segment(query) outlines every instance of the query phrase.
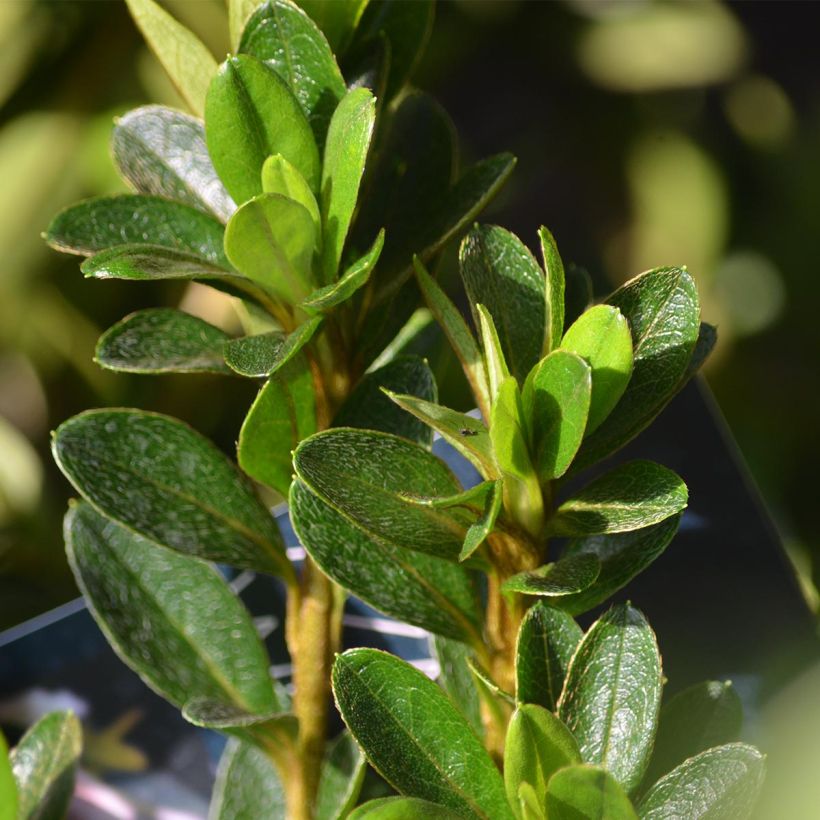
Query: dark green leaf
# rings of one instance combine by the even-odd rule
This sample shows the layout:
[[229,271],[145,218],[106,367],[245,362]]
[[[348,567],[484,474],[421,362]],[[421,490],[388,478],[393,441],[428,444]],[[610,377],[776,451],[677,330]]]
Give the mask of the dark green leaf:
[[277,331],[229,340],[224,346],[224,362],[235,372],[248,377],[261,377],[273,375],[292,360],[311,339],[322,322],[322,317],[315,317],[306,321],[289,334],[285,335]]
[[455,511],[410,504],[405,497],[450,497],[461,490],[446,465],[419,445],[389,434],[342,428],[319,433],[302,442],[294,453],[294,466],[298,477],[317,495],[371,536],[393,545],[454,559],[460,551],[466,528],[466,520]]
[[492,532],[503,506],[503,483],[500,479],[491,483],[490,490],[484,502],[484,507],[480,517],[468,528],[459,557],[459,561],[466,561],[478,549]]
[[687,504],[688,492],[685,484],[675,473],[660,465],[647,461],[632,461],[617,467],[589,484],[572,498],[560,505],[550,523],[551,532],[555,535],[580,536],[633,531],[661,522],[684,509]]
[[739,738],[743,719],[743,713],[741,701],[731,682],[706,681],[690,687],[677,694],[661,708],[659,727],[652,759],[644,781],[647,785],[653,783],[688,758],[708,749],[735,741]]
[[519,788],[524,783],[529,783],[534,789],[540,805],[544,804],[549,780],[557,770],[581,762],[580,752],[574,738],[564,724],[548,710],[534,704],[521,704],[515,710],[508,726],[505,742],[503,771],[506,791],[510,806],[518,804]]
[[348,231],[356,204],[375,122],[375,99],[367,88],[356,88],[347,93],[334,112],[329,125],[322,168],[321,189],[321,206],[323,230],[323,268],[326,283],[335,281]]
[[230,269],[230,264],[225,260],[225,266],[215,265],[198,254],[150,244],[127,244],[113,247],[98,253],[83,262],[80,268],[85,276],[101,279],[149,280],[178,279],[223,280],[236,287],[253,286],[251,282]]
[[301,356],[292,362],[268,380],[257,396],[248,413],[240,431],[237,452],[239,465],[247,475],[286,496],[292,480],[292,453],[298,442],[317,431],[317,423],[313,377]]
[[591,406],[594,374],[589,365],[575,353],[556,349],[541,361],[526,380],[522,396],[523,412],[531,433],[534,459],[539,478],[543,484],[559,477],[566,472],[582,442]]
[[0,732],[0,820],[18,820],[18,799],[16,783],[12,771],[8,753],[8,748],[2,732]]
[[559,346],[565,323],[565,276],[563,264],[554,238],[547,228],[542,226],[538,232],[546,278],[546,327],[545,352],[549,353]]
[[135,109],[116,120],[112,135],[112,154],[120,174],[130,182],[138,193],[154,195],[185,203],[201,210],[208,210],[221,220],[226,221],[234,211],[236,206],[217,175],[207,150],[203,125],[195,118],[173,109],[157,105],[150,105]]
[[210,156],[220,177],[237,204],[241,204],[262,192],[261,173],[264,161],[271,155],[280,154],[297,168],[314,192],[319,190],[320,158],[311,128],[297,99],[277,73],[260,61],[247,55],[238,55],[227,60],[221,65],[208,90],[205,108],[206,134]]
[[563,598],[555,604],[573,615],[581,614],[603,602],[646,568],[666,549],[676,533],[682,516],[677,514],[658,524],[630,532],[605,535],[596,535],[571,541],[564,551],[564,557],[585,554],[595,555],[600,564],[600,572],[597,579],[591,586],[575,595]]
[[224,227],[217,219],[183,203],[169,201],[157,196],[123,194],[114,196],[92,198],[63,210],[53,219],[46,232],[46,241],[57,250],[88,256],[107,249],[130,244],[153,245],[194,255],[207,264],[230,271],[231,267],[223,251]]
[[686,270],[675,268],[660,268],[639,275],[610,296],[606,302],[618,308],[628,321],[632,334],[634,363],[632,376],[625,392],[617,405],[604,422],[585,442],[579,454],[578,467],[588,466],[617,450],[648,425],[674,395],[686,373],[698,336],[700,324],[700,310],[695,282]]
[[215,59],[202,42],[189,30],[178,22],[153,0],[126,0],[130,12],[146,40],[182,97],[197,116],[203,116],[206,94],[210,81],[218,69]]
[[208,816],[209,820],[247,820],[251,818],[264,818],[268,820],[287,820],[286,803],[284,789],[280,778],[269,757],[255,745],[234,739],[229,742],[220,760]]
[[318,146],[322,146],[332,112],[345,93],[345,83],[327,40],[309,16],[294,3],[287,0],[270,0],[257,9],[247,22],[240,41],[239,52],[249,54],[265,62],[278,73],[291,89],[310,123]]
[[555,709],[564,684],[571,659],[583,635],[582,630],[574,620],[564,612],[549,605],[544,601],[537,601],[528,611],[519,630],[516,648],[516,697],[519,702],[537,704],[551,711]]
[[594,766],[580,765],[566,768],[559,771],[550,780],[547,791],[546,808],[550,820],[637,820],[637,815],[625,791],[614,777],[604,769]]
[[205,563],[153,544],[96,512],[89,504],[79,503],[70,510],[65,521],[66,547],[71,567],[93,615],[117,654],[153,689],[179,708],[191,701],[204,699],[232,712],[266,716],[279,710],[268,670],[270,662],[249,614],[216,570]]
[[54,434],[52,449],[58,465],[80,493],[107,515],[157,543],[186,554],[279,575],[290,581],[294,572],[286,558],[282,538],[271,516],[251,491],[231,462],[207,439],[177,419],[136,410],[114,409],[87,411],[63,423]]
[[600,572],[600,565],[595,555],[583,554],[563,558],[532,571],[523,572],[513,576],[504,583],[502,589],[507,592],[515,592],[552,598],[559,598],[580,592],[593,584]]
[[547,330],[546,301],[546,285],[543,272],[529,250],[515,235],[500,227],[476,225],[461,244],[459,256],[461,275],[476,325],[480,322],[474,308],[478,304],[484,305],[492,316],[499,334],[506,361],[512,373],[521,383],[543,355]]
[[412,666],[388,654],[370,649],[353,649],[337,657],[333,670],[333,688],[337,704],[346,723],[376,769],[404,795],[430,800],[466,816],[507,820],[512,820],[500,774],[479,740],[442,690]]
[[494,680],[488,670],[481,665],[474,657],[467,658],[467,664],[472,674],[477,686],[479,693],[485,701],[496,701],[491,708],[496,708],[501,705],[508,707],[514,706],[516,702],[514,696],[505,690],[498,684]]
[[312,493],[297,480],[291,487],[290,508],[294,528],[309,554],[329,577],[382,612],[429,631],[459,640],[473,642],[479,641],[481,618],[470,575],[462,567],[435,557],[374,540]]
[[115,325],[101,336],[96,346],[95,359],[103,367],[114,370],[138,373],[189,372],[229,372],[223,358],[223,346],[229,337],[218,328],[192,315],[171,308],[155,308],[136,312]]
[[678,389],[682,388],[697,372],[707,360],[718,341],[718,332],[716,327],[705,322],[701,322],[697,341],[691,358],[688,364],[686,373],[678,387]]
[[315,225],[317,242],[321,239],[321,216],[316,198],[302,174],[286,159],[280,153],[266,159],[262,167],[261,175],[263,193],[279,194],[297,202],[307,210],[311,216]]
[[437,681],[439,685],[450,697],[453,703],[465,718],[480,739],[484,734],[478,694],[468,662],[473,657],[473,651],[466,643],[434,634],[430,641],[431,653],[438,660],[440,671]]
[[642,614],[628,605],[616,605],[596,621],[583,638],[572,660],[558,708],[558,715],[575,735],[584,762],[602,765],[629,792],[638,785],[648,763],[656,728],[662,687],[661,663],[654,634]]
[[589,434],[598,427],[614,408],[626,389],[632,373],[633,363],[632,339],[627,321],[617,308],[609,305],[599,305],[583,313],[567,331],[561,342],[561,347],[578,355],[587,361],[592,369],[592,392],[586,429]]
[[343,52],[359,23],[362,14],[367,4],[367,0],[298,0],[300,4],[320,28],[335,53]]
[[684,762],[663,778],[645,795],[638,807],[641,820],[666,820],[679,817],[694,818],[701,820],[723,820],[730,817],[741,820],[750,816],[758,797],[765,774],[765,757],[753,747],[737,742],[708,750]]
[[22,820],[48,820],[64,817],[74,789],[75,773],[82,746],[82,729],[78,720],[72,712],[50,712],[29,729],[11,753],[9,760],[17,790],[17,819]]
[[361,788],[366,769],[366,760],[352,736],[347,732],[342,732],[328,748],[322,768],[316,802],[316,820],[339,820],[346,817],[355,804]]
[[358,808],[348,816],[348,820],[457,820],[464,816],[443,806],[416,798],[394,797],[388,797],[369,801]]
[[420,401],[427,399],[434,401],[437,397],[437,389],[432,371],[424,360],[411,356],[399,356],[382,367],[367,374],[362,378],[335,417],[333,426],[375,430],[394,434],[414,441],[428,449],[432,446],[433,433],[429,427],[406,413],[392,402],[384,392],[395,389],[409,392]]

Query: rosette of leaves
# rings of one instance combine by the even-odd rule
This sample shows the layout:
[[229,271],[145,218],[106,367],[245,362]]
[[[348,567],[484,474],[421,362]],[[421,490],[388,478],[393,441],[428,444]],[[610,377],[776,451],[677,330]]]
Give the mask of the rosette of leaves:
[[[422,301],[412,273],[413,254],[432,261],[447,241],[464,230],[503,183],[515,163],[509,155],[494,156],[460,172],[453,129],[447,115],[429,96],[406,88],[432,25],[432,2],[310,2],[230,0],[232,54],[220,64],[200,41],[153,0],[127,0],[130,12],[191,111],[149,105],[126,114],[114,126],[111,154],[133,193],[84,201],[56,215],[45,236],[53,248],[84,256],[83,274],[96,279],[195,281],[230,294],[247,333],[236,338],[195,316],[166,306],[137,311],[105,332],[95,355],[102,367],[132,373],[208,372],[262,381],[238,437],[238,469],[207,439],[174,418],[131,409],[89,411],[66,422],[54,433],[53,450],[58,464],[82,497],[65,518],[68,559],[93,614],[119,656],[194,723],[232,734],[214,800],[214,817],[338,817],[356,798],[363,770],[362,758],[347,734],[325,750],[331,659],[339,644],[344,594],[307,559],[301,573],[289,561],[281,534],[247,477],[287,497],[292,479],[291,452],[303,438],[334,423],[381,428],[429,444],[430,432],[378,392],[382,386],[436,400],[435,382],[426,363],[416,358],[381,355],[382,368],[367,371]],[[270,679],[269,659],[247,611],[212,562],[273,575],[283,580],[288,596],[287,641],[294,669],[294,701]],[[418,570],[469,597],[473,593],[466,569],[428,563]]]

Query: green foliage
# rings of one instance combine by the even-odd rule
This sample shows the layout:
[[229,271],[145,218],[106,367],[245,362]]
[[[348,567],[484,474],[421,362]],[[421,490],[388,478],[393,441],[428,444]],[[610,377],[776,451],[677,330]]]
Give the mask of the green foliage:
[[4,737],[0,732],[0,820],[17,820],[17,805],[18,801],[17,788],[8,754],[8,748]]

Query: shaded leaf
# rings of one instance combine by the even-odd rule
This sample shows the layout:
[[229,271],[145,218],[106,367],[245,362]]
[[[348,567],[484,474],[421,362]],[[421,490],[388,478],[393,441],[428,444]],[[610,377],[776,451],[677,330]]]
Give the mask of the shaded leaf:
[[566,287],[564,267],[554,238],[547,228],[542,226],[538,231],[546,282],[546,330],[544,352],[548,353],[558,348],[560,344],[565,324],[565,291]]
[[396,797],[388,797],[369,801],[356,809],[353,813],[348,816],[348,820],[393,820],[456,820],[463,815],[438,804],[416,798]]
[[532,571],[523,572],[513,576],[504,582],[502,589],[507,592],[516,592],[529,595],[536,595],[551,598],[557,598],[578,593],[592,585],[600,573],[600,565],[595,555],[583,554],[563,558]]
[[[492,677],[488,670],[479,663],[474,657],[467,658],[467,664],[472,674],[478,690],[484,701],[491,703],[491,708],[496,709],[515,705],[515,699],[513,695],[502,688]],[[507,709],[505,718],[510,715],[511,710]]]
[[546,808],[550,820],[622,820],[637,820],[637,815],[625,791],[614,777],[602,768],[595,766],[579,765],[563,769],[555,774],[549,782],[546,799]]
[[569,326],[587,310],[591,307],[593,300],[593,289],[591,277],[585,268],[570,263],[565,272],[565,292],[564,296],[565,312],[565,326]]
[[52,450],[59,466],[78,491],[102,512],[149,539],[179,552],[237,566],[276,574],[290,581],[294,572],[285,555],[282,538],[266,508],[256,498],[231,462],[210,441],[183,423],[167,416],[129,409],[90,410],[64,422],[53,435]]
[[313,219],[317,241],[321,239],[321,216],[316,198],[306,180],[297,169],[280,154],[276,154],[266,159],[262,167],[261,177],[263,193],[279,194],[297,202],[306,209]]
[[334,52],[339,53],[343,52],[354,33],[369,0],[334,0],[330,3],[326,0],[299,0],[299,3],[316,23],[323,32]]
[[294,331],[286,335],[277,331],[251,336],[228,340],[224,346],[224,359],[229,368],[235,372],[248,377],[261,377],[273,375],[293,359],[311,339],[322,322],[322,317],[315,317],[298,326]]
[[500,479],[492,482],[490,490],[484,502],[484,507],[480,517],[468,528],[459,557],[459,561],[466,561],[478,549],[492,532],[503,505],[503,483]]
[[465,718],[480,739],[484,734],[478,694],[468,662],[474,653],[470,646],[460,641],[434,634],[430,640],[431,653],[439,663],[440,672],[437,681],[439,685],[450,697],[452,702]]
[[430,800],[467,816],[508,820],[512,816],[508,807],[500,774],[478,739],[442,690],[412,666],[388,654],[370,649],[353,649],[338,656],[333,668],[333,689],[337,704],[346,723],[376,769],[404,795]]
[[349,732],[344,731],[328,747],[322,767],[317,795],[315,815],[318,820],[337,820],[347,816],[357,801],[367,767],[364,755]]

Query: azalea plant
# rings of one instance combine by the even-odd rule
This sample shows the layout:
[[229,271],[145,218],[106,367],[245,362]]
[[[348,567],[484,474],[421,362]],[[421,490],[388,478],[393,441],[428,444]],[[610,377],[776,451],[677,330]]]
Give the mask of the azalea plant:
[[[261,381],[260,391],[239,432],[236,465],[206,438],[178,419],[134,409],[92,410],[67,421],[53,434],[54,458],[80,495],[64,521],[68,559],[93,615],[118,655],[192,723],[229,734],[212,802],[211,818],[472,817],[633,817],[746,816],[763,776],[762,756],[753,748],[733,742],[739,730],[738,698],[729,684],[705,684],[670,700],[658,720],[662,689],[660,657],[649,625],[631,605],[617,604],[584,634],[574,619],[606,601],[669,546],[687,502],[686,486],[671,470],[647,461],[597,467],[650,422],[699,367],[714,343],[714,329],[701,323],[696,288],[686,269],[668,268],[644,273],[594,307],[584,272],[565,273],[554,239],[541,229],[542,266],[519,239],[498,226],[470,226],[513,169],[510,155],[493,156],[459,172],[453,125],[432,98],[407,86],[432,25],[432,3],[391,0],[229,2],[233,54],[221,62],[153,0],[127,0],[133,16],[191,111],[149,105],[126,114],[114,126],[111,154],[133,193],[84,201],[58,214],[45,234],[52,247],[87,257],[80,269],[90,278],[194,280],[229,294],[244,332],[237,336],[175,308],[160,307],[132,313],[100,337],[95,358],[105,368],[132,373],[206,372]],[[368,648],[341,652],[342,611],[349,591],[386,614],[430,631],[442,672],[436,684],[401,660]],[[277,577],[287,601],[286,642],[293,666],[292,690],[271,679],[269,658],[250,616],[227,580],[225,566]],[[429,363],[404,351],[436,321],[462,365],[477,411],[466,415],[442,406]],[[458,258],[473,330],[432,273],[443,246],[469,229]],[[288,500],[292,524],[308,553],[300,568],[289,559],[281,532],[251,481]],[[477,484],[463,487],[431,450],[435,431],[479,472]],[[360,797],[368,760],[399,795],[372,802]],[[328,743],[332,678],[334,699],[349,729]]]

